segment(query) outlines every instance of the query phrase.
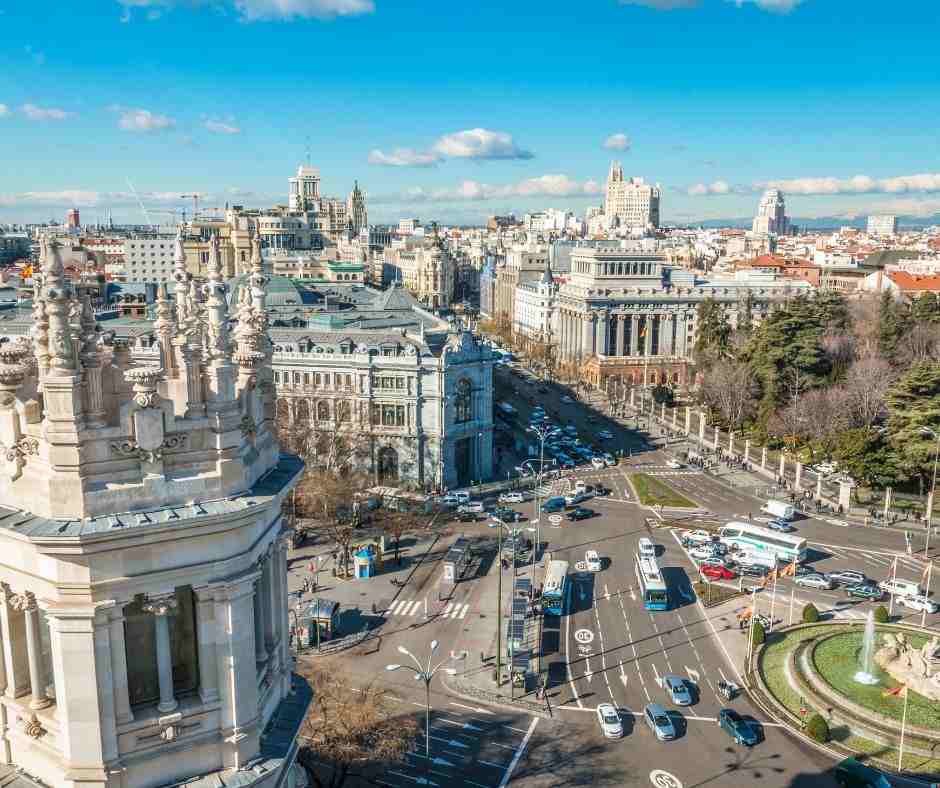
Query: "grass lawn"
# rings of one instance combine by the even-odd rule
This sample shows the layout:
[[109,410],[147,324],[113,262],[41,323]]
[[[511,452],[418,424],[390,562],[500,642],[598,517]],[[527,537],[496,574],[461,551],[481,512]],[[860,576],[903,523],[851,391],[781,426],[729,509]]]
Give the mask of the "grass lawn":
[[659,505],[665,507],[696,508],[697,504],[682,495],[658,478],[642,473],[630,474],[630,481],[641,503],[650,506]]
[[693,589],[702,603],[706,608],[716,606],[736,597],[741,596],[742,592],[736,589],[718,585],[711,583],[706,583],[697,581],[692,584]]

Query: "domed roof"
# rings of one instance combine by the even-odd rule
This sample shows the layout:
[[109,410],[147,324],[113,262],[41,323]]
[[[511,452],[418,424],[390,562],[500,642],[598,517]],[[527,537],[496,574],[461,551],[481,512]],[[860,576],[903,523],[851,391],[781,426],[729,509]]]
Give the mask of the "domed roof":
[[[289,277],[270,275],[266,290],[266,306],[273,307],[295,305],[302,305],[303,297],[299,288]],[[230,305],[238,305],[242,287],[247,287],[249,275],[243,274],[233,278],[228,281]]]

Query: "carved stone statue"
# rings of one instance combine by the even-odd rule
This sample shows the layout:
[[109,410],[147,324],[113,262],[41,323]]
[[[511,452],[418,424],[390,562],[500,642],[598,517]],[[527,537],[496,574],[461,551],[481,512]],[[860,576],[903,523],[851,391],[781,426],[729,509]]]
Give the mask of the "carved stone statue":
[[895,680],[906,685],[915,692],[927,698],[940,701],[940,671],[933,671],[934,658],[940,644],[940,637],[936,636],[920,648],[915,647],[904,633],[886,633],[883,638],[884,645],[875,655],[875,662]]

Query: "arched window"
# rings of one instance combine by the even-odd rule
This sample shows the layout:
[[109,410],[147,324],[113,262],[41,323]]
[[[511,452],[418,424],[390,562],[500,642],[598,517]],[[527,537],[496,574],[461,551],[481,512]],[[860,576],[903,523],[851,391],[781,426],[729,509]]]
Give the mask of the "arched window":
[[472,411],[472,386],[469,380],[465,379],[461,379],[457,384],[456,388],[455,403],[455,422],[460,423],[469,421],[473,419]]
[[317,412],[317,421],[328,421],[330,418],[330,411],[329,402],[322,400],[317,403],[316,414]]
[[391,447],[384,447],[379,451],[378,458],[378,478],[380,483],[393,482],[397,482],[399,478],[398,457],[397,451]]
[[300,425],[307,425],[310,421],[310,411],[308,402],[304,399],[300,399],[295,402],[295,421]]
[[349,422],[351,418],[351,407],[349,401],[341,400],[336,403],[335,409],[336,419],[339,422]]

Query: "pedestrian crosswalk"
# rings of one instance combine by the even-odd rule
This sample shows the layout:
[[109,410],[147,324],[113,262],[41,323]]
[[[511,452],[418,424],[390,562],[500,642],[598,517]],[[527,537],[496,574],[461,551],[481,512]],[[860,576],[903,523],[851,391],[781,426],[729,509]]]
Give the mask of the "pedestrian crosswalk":
[[453,603],[446,603],[442,608],[438,602],[428,603],[423,599],[397,600],[392,603],[386,611],[386,616],[415,617],[423,614],[427,611],[428,615],[454,619],[464,619],[469,610],[469,604]]

